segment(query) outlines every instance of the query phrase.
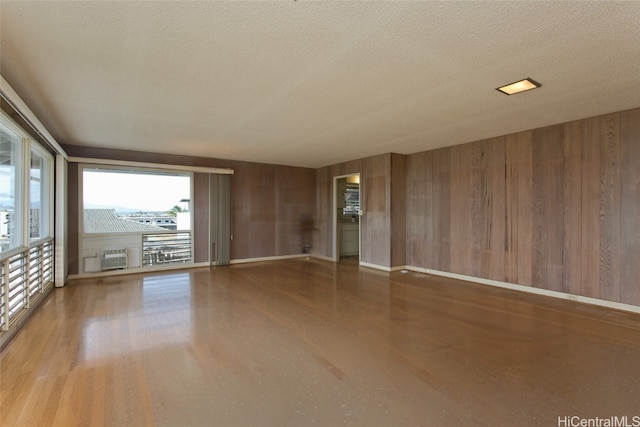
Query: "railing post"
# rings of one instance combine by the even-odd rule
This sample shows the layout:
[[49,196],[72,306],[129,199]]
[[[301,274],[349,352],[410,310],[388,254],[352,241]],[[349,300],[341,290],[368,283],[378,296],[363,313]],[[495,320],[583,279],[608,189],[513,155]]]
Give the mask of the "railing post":
[[26,293],[25,300],[25,305],[23,309],[28,309],[30,306],[30,298],[31,300],[30,291],[30,281],[31,259],[31,252],[32,248],[28,248],[26,252],[27,256],[26,257],[26,265],[25,280],[25,284],[24,289]]
[[38,272],[39,288],[40,286],[39,292],[41,295],[44,291],[44,284],[45,252],[45,242],[40,245],[40,255],[41,259],[40,259]]
[[0,292],[3,296],[1,298],[0,302],[0,306],[4,306],[4,309],[1,315],[2,317],[2,324],[0,330],[4,331],[8,331],[9,327],[9,259],[11,258],[7,258],[2,261],[3,265],[3,272],[4,280],[1,285]]

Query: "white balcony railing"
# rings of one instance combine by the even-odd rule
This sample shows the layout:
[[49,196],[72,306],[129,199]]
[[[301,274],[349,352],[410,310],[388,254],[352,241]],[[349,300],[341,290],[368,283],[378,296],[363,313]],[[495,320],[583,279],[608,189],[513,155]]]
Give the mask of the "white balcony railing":
[[176,233],[142,234],[142,253],[143,251],[142,264],[143,267],[172,264],[185,263],[192,263],[191,236],[191,232],[174,232]]
[[0,331],[6,331],[14,320],[27,311],[30,307],[47,289],[53,285],[53,240],[49,239],[36,244],[28,249],[0,259]]

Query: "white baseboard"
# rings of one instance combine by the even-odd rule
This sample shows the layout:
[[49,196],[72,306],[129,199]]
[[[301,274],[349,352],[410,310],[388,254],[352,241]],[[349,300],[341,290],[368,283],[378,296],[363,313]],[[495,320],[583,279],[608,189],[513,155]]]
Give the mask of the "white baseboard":
[[406,266],[396,266],[392,267],[384,266],[376,264],[364,262],[360,261],[360,266],[379,270],[388,272],[392,272],[399,271],[406,268]]
[[440,276],[492,286],[534,294],[546,296],[578,302],[609,308],[636,313],[640,313],[640,307],[632,305],[583,296],[557,291],[548,290],[534,287],[487,279],[447,272],[411,266],[404,266],[407,270]]

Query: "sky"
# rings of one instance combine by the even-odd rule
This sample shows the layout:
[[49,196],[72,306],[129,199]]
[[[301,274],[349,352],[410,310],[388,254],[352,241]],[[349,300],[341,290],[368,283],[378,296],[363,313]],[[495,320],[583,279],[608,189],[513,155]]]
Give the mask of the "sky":
[[186,207],[184,203],[180,203],[180,199],[190,199],[190,175],[147,174],[120,172],[108,172],[85,169],[83,175],[83,194],[84,208],[125,208],[136,211],[165,212],[177,205],[182,207]]
[[4,166],[0,166],[0,206],[7,205],[11,205],[13,208],[13,197],[15,192],[13,188],[14,182],[12,175],[14,170],[10,167]]
[[[15,168],[10,165],[0,165],[0,209],[14,210],[16,203],[20,202],[16,200],[16,196],[19,190],[15,188],[16,184],[15,175]],[[40,206],[40,185],[39,181],[40,173],[39,169],[31,169],[31,177],[37,179],[37,181],[32,179],[29,184],[30,194],[29,193],[31,207],[35,207]]]

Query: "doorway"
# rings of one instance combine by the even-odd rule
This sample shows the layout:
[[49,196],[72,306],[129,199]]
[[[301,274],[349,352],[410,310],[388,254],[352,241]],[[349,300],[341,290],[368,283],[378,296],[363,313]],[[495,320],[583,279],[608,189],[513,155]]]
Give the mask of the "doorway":
[[350,174],[352,175],[339,176],[334,178],[334,219],[333,223],[334,227],[334,247],[333,253],[335,262],[346,261],[355,261],[359,263],[360,257],[360,174]]

